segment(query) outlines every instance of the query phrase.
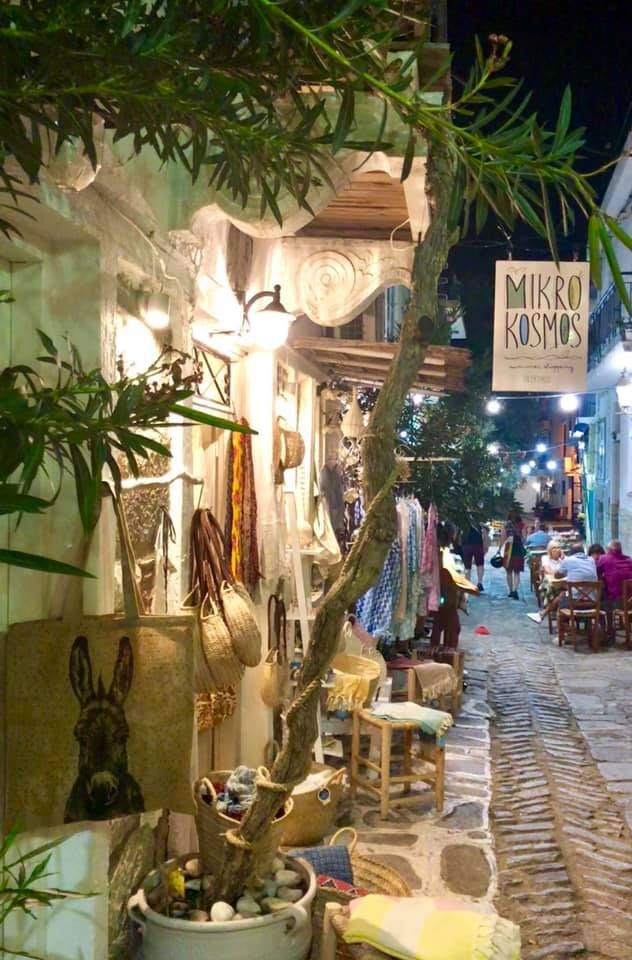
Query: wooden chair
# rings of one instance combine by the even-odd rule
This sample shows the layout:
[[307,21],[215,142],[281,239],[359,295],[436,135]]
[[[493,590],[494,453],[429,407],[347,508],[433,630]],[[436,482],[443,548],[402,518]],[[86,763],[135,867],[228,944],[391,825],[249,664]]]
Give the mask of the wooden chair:
[[[412,753],[413,737],[417,738],[419,727],[417,723],[404,720],[393,720],[377,716],[367,709],[354,710],[351,755],[350,795],[352,800],[356,798],[358,787],[374,795],[380,800],[380,819],[387,819],[390,807],[420,803],[422,794],[411,794],[412,783],[423,782],[433,784],[437,811],[442,811],[444,802],[445,760],[445,749],[442,737],[425,742],[421,739],[419,757],[434,768],[430,773],[413,771],[413,757]],[[378,733],[380,740],[380,764],[374,762],[360,753],[360,738],[363,725]],[[391,755],[393,732],[403,732],[403,773],[395,776],[391,772]],[[367,768],[377,774],[376,779],[369,780],[360,774],[360,766]],[[402,794],[394,797],[390,791],[393,785],[402,785]]]
[[622,631],[625,633],[626,645],[626,649],[632,649],[632,579],[628,579],[623,582],[622,587],[622,592],[621,605],[616,608],[612,611],[612,623],[615,639],[617,631]]
[[561,647],[569,635],[576,650],[578,637],[582,635],[587,636],[591,647],[596,652],[599,648],[599,634],[602,623],[601,601],[603,586],[602,581],[568,581],[564,598],[557,612],[558,642]]
[[542,554],[538,553],[532,553],[529,557],[530,583],[531,591],[535,593],[536,601],[539,607],[541,607],[542,603],[540,595],[540,586],[542,578],[541,566],[542,558]]

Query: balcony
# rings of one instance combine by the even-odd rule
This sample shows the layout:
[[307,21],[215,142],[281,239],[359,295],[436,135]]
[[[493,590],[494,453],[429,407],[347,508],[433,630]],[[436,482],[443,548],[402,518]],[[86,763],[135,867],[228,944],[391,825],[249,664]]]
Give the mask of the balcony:
[[[606,290],[590,314],[589,333],[588,369],[592,371],[620,341],[632,339],[632,318],[622,303],[613,282]],[[624,272],[622,276],[629,297],[632,297],[632,272]]]

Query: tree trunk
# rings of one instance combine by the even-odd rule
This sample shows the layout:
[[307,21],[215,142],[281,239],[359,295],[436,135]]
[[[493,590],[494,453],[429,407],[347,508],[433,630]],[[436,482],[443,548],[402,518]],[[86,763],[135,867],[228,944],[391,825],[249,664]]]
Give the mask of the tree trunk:
[[426,193],[431,215],[430,225],[423,242],[416,251],[411,302],[403,324],[399,345],[372,413],[364,441],[365,502],[369,504],[362,527],[337,579],[319,607],[295,697],[287,713],[287,742],[274,763],[268,783],[260,783],[255,801],[237,830],[227,838],[227,854],[220,886],[220,898],[232,902],[247,885],[253,866],[253,845],[265,833],[281,803],[307,774],[311,764],[311,747],[316,738],[320,687],[337,649],[346,611],[376,582],[395,535],[395,506],[390,492],[397,475],[395,462],[396,428],[407,395],[413,384],[438,321],[437,291],[439,278],[454,240],[448,228],[448,209],[453,183],[453,169],[449,151],[440,143],[428,143]]

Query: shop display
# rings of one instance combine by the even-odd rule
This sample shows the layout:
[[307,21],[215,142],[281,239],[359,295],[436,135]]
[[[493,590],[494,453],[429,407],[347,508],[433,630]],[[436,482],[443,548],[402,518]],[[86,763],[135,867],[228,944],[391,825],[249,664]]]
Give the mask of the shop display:
[[9,630],[6,659],[6,822],[32,828],[84,820],[103,820],[164,807],[183,813],[193,813],[190,782],[195,677],[194,648],[196,629],[194,616],[145,615],[134,578],[134,559],[123,515],[117,511],[120,532],[125,616],[82,616],[76,625],[60,619],[14,624]]

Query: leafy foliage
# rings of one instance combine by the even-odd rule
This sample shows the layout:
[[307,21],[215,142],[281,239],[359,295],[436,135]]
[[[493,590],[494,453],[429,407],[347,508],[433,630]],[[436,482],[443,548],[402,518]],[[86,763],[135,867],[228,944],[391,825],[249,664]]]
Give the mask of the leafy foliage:
[[[0,514],[40,514],[56,502],[65,473],[73,477],[81,523],[86,534],[93,531],[101,511],[103,470],[109,468],[117,496],[121,490],[121,476],[118,459],[123,456],[135,478],[139,475],[139,462],[155,452],[170,457],[170,451],[151,432],[175,425],[171,414],[223,429],[247,432],[248,428],[190,408],[183,404],[192,395],[202,371],[187,355],[168,347],[144,373],[130,378],[122,374],[114,384],[108,383],[98,369],[85,371],[77,348],[69,342],[63,355],[45,331],[37,331],[45,352],[37,361],[55,368],[55,384],[47,384],[33,368],[21,364],[0,371]],[[86,574],[76,568],[49,559],[15,551],[0,551],[0,562],[48,572]],[[52,491],[49,500],[31,493],[35,481],[45,477]]]
[[409,396],[398,426],[399,444],[406,455],[415,458],[411,463],[410,487],[423,502],[435,501],[443,519],[449,520],[462,529],[468,527],[470,518],[480,521],[488,518],[486,500],[500,478],[498,459],[488,454],[487,447],[489,426],[481,411],[480,397],[470,394],[466,397],[442,397],[433,403],[424,403],[417,406]]
[[[0,931],[3,930],[4,922],[11,912],[20,911],[35,919],[33,909],[37,906],[48,906],[60,900],[93,895],[89,893],[83,894],[57,888],[41,888],[42,882],[52,875],[48,872],[52,853],[63,840],[57,839],[43,844],[23,854],[18,854],[14,849],[19,830],[15,828],[5,835],[0,842]],[[0,955],[10,955],[41,960],[34,955],[23,951],[14,951],[0,944]]]
[[[608,230],[618,230],[598,208],[589,178],[575,169],[584,141],[584,130],[571,128],[572,104],[570,89],[565,90],[554,130],[543,127],[520,82],[502,73],[513,46],[505,36],[492,35],[489,56],[477,40],[475,61],[467,80],[450,99],[438,104],[425,96],[450,69],[449,58],[432,76],[423,56],[430,23],[429,0],[349,0],[334,14],[329,0],[176,0],[88,0],[80,5],[62,0],[25,0],[0,7],[0,42],[4,51],[0,77],[0,189],[17,203],[22,187],[16,171],[35,183],[51,149],[78,139],[95,167],[97,159],[93,120],[100,117],[117,142],[127,137],[133,154],[150,147],[162,160],[182,163],[195,179],[203,173],[213,185],[244,205],[253,197],[259,197],[261,216],[269,209],[281,223],[280,196],[285,192],[308,211],[310,187],[328,181],[330,158],[344,148],[368,151],[391,148],[393,135],[405,138],[402,180],[408,176],[415,154],[434,141],[447,146],[455,175],[450,215],[453,227],[483,229],[490,212],[509,229],[521,220],[547,240],[552,254],[558,260],[557,234],[570,232],[576,212],[590,220],[593,279],[598,282],[598,251],[613,261]],[[381,120],[368,133],[358,121],[358,99],[370,92],[381,102]],[[412,84],[413,67],[419,67],[420,84]],[[620,270],[613,260],[615,282],[620,283]]]

